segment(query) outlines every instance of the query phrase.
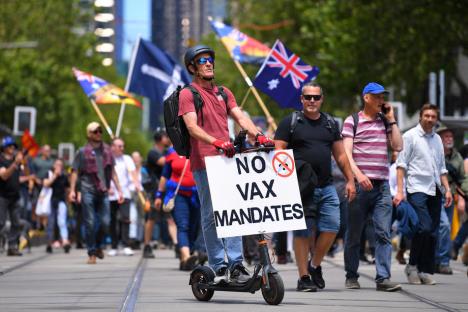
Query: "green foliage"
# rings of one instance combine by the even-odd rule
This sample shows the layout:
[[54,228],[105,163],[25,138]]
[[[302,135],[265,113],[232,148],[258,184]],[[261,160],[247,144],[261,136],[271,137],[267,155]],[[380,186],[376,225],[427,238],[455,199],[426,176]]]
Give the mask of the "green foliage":
[[[78,0],[63,1],[55,0],[26,0],[18,1],[0,0],[2,16],[0,20],[0,42],[38,41],[38,47],[31,49],[0,49],[0,123],[13,127],[14,106],[33,106],[37,108],[36,138],[39,144],[50,143],[54,148],[60,142],[72,142],[79,146],[86,142],[85,127],[90,121],[99,120],[89,101],[82,91],[72,72],[72,67],[89,72],[121,87],[124,83],[124,78],[118,76],[114,68],[101,66],[102,57],[94,53],[95,39],[94,33],[78,34],[77,27],[84,27],[92,16],[80,9]],[[134,107],[127,107],[123,127],[123,138],[127,140],[128,151],[148,146],[148,140],[139,130],[142,111]],[[100,105],[101,109],[112,129],[115,129],[120,105]]]
[[[359,95],[364,85],[370,81],[377,81],[388,87],[393,87],[395,99],[407,103],[410,111],[416,111],[426,99],[428,72],[444,69],[449,80],[447,86],[454,80],[462,90],[467,88],[458,77],[456,69],[459,52],[465,52],[468,45],[468,7],[464,1],[417,0],[412,1],[400,0],[391,1],[383,0],[332,0],[310,1],[279,0],[263,1],[239,0],[231,2],[231,12],[232,24],[248,35],[271,46],[277,38],[281,40],[292,50],[310,64],[319,66],[321,72],[317,81],[323,85],[326,96],[324,109],[340,116],[345,116],[359,105]],[[217,63],[217,75],[224,84],[236,87],[241,78],[236,69],[223,64],[230,61],[222,59],[223,63]],[[266,31],[255,30],[250,25],[270,25],[288,20],[285,25]],[[271,100],[266,99],[274,117],[280,118],[288,112],[280,109]],[[250,77],[254,77],[257,69],[249,69]],[[238,102],[242,100],[242,92],[237,95]],[[217,52],[225,49],[221,46],[217,46]],[[249,104],[249,109],[256,104]]]

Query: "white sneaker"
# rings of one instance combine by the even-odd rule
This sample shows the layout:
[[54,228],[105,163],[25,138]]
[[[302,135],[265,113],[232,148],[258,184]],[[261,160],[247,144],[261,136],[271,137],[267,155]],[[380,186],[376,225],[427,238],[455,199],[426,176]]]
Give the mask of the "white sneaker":
[[129,247],[125,247],[123,250],[124,255],[128,256],[132,256],[134,255],[134,251],[130,248]]
[[117,249],[110,249],[107,253],[107,255],[113,257],[117,255]]
[[423,284],[428,285],[435,285],[436,283],[436,282],[432,277],[432,276],[426,273],[420,272],[418,272],[418,276]]
[[408,283],[411,284],[415,285],[419,285],[421,284],[421,280],[418,274],[416,266],[410,265],[408,264],[405,268],[405,274],[407,275]]

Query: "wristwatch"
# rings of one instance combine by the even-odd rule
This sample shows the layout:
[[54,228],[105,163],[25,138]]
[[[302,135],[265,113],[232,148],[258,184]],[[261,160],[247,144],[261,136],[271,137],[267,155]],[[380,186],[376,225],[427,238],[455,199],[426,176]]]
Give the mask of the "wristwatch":
[[396,121],[388,123],[388,126],[392,126],[397,124],[397,122]]

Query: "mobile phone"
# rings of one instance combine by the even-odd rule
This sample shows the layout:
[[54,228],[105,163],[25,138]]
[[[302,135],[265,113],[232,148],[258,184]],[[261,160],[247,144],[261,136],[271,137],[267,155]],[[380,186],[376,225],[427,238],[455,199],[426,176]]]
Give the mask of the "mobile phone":
[[388,104],[384,103],[381,108],[381,111],[384,115],[388,113],[389,111],[389,109],[386,105]]

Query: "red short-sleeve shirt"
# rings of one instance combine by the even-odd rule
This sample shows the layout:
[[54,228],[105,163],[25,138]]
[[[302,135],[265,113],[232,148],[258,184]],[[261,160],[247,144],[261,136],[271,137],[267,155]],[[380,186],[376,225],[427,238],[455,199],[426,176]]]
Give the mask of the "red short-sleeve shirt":
[[[237,106],[234,96],[230,90],[225,87],[223,87],[228,99],[227,106],[221,95],[217,94],[218,90],[217,86],[210,88],[205,88],[195,83],[190,84],[199,92],[203,101],[203,108],[198,112],[197,119],[197,124],[208,134],[222,141],[228,141],[229,137],[228,124],[227,119],[228,115],[228,111]],[[213,145],[194,139],[192,136],[190,141],[191,147],[190,158],[192,171],[205,169],[204,156],[220,155]],[[179,117],[190,112],[195,112],[195,108],[193,99],[193,95],[190,89],[186,88],[181,91],[179,98]]]

